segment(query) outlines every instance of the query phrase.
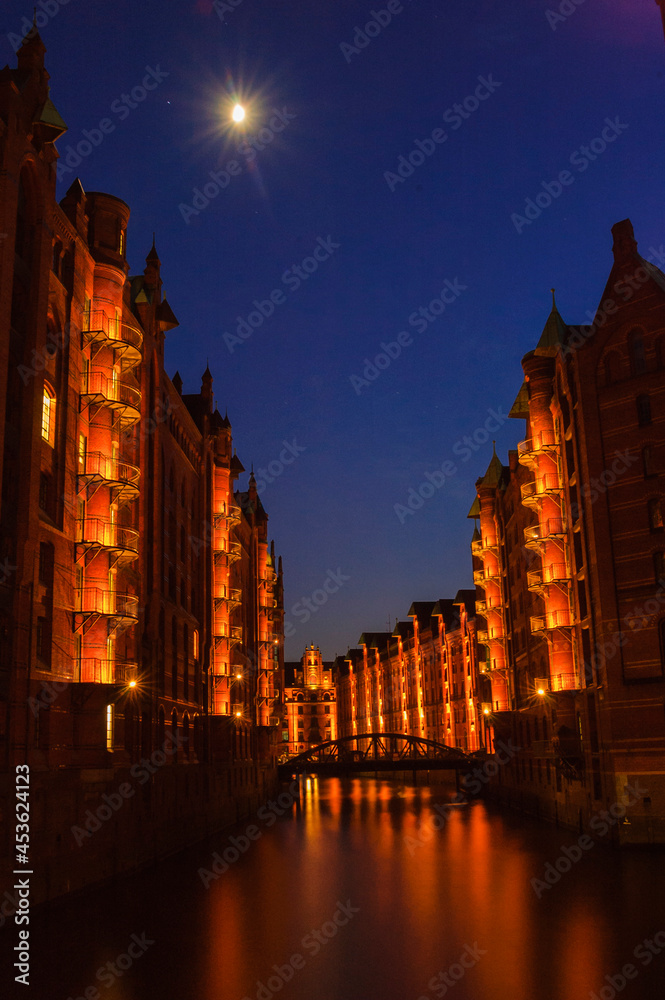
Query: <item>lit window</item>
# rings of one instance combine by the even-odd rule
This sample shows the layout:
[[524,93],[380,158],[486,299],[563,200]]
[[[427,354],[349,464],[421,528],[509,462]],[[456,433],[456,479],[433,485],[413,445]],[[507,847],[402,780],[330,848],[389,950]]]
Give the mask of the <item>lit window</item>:
[[106,706],[106,747],[107,751],[112,752],[114,747],[114,706],[110,704]]
[[121,228],[119,236],[119,251],[120,255],[124,257],[125,251],[125,230]]
[[55,392],[48,383],[44,383],[42,417],[42,438],[52,447],[55,442],[55,424],[56,402]]
[[193,630],[193,658],[197,660],[199,653],[199,637],[198,630]]

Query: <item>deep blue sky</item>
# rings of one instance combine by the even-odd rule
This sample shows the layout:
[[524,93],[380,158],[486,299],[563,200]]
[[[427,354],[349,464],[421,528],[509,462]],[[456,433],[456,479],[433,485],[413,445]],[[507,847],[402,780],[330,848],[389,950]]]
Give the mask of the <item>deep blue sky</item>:
[[[262,493],[278,551],[284,556],[286,617],[292,624],[286,658],[298,659],[306,643],[319,643],[326,658],[345,651],[366,630],[382,630],[416,600],[434,600],[471,585],[469,506],[491,456],[491,439],[467,459],[457,443],[483,426],[490,410],[507,412],[521,384],[520,358],[535,345],[550,309],[552,285],[564,320],[585,323],[598,304],[611,263],[611,224],[630,216],[643,255],[665,243],[663,208],[665,41],[655,0],[585,0],[564,20],[548,24],[548,4],[529,0],[409,0],[358,54],[340,48],[386,4],[345,0],[242,0],[221,19],[208,0],[69,0],[42,28],[54,102],[70,129],[57,145],[63,157],[106,117],[116,127],[57,187],[60,198],[77,172],[85,189],[111,191],[132,207],[128,247],[132,274],[141,270],[155,229],[166,293],[181,325],[167,337],[167,371],[180,370],[186,392],[197,391],[208,357],[218,406],[229,413],[239,456],[249,471],[278,461],[285,440],[305,449]],[[226,123],[233,86],[252,108],[251,136],[284,108],[289,122],[251,164]],[[535,221],[518,232],[510,217],[566,168],[574,179]],[[192,205],[193,191],[235,158],[241,169],[201,213],[185,222],[180,205]],[[448,136],[409,178],[390,187],[384,176],[438,127]],[[223,338],[276,288],[283,292],[272,316],[231,352]],[[448,460],[456,471],[415,514],[399,519],[394,508]],[[356,392],[350,380],[403,330],[413,339],[376,379]],[[0,64],[16,62],[7,33],[18,33],[33,4],[5,0],[0,13]],[[340,245],[297,290],[284,272],[310,255],[320,238]],[[570,155],[600,135],[608,118],[628,127],[584,170]],[[323,586],[331,570],[349,577],[306,624],[294,604]],[[436,320],[413,327],[407,318],[440,294],[446,282],[466,287]],[[480,76],[500,84],[460,126],[445,111],[475,92]],[[147,66],[168,74],[134,109],[113,104],[143,82]],[[508,420],[494,433],[501,458],[522,437],[523,422]]]

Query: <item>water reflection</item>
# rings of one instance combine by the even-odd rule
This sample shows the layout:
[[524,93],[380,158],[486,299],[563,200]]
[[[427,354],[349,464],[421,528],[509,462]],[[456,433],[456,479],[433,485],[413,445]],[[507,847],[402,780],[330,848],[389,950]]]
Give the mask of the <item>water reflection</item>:
[[[515,815],[500,814],[482,803],[446,807],[454,794],[454,786],[413,787],[396,781],[312,779],[302,783],[300,798],[271,826],[254,817],[258,838],[247,837],[247,823],[227,831],[148,872],[76,900],[56,905],[33,922],[35,995],[50,1000],[82,997],[87,986],[98,986],[100,1000],[190,1000],[269,1000],[277,994],[290,1000],[428,1000],[449,994],[456,1000],[586,1000],[630,959],[636,946],[665,927],[665,873],[661,854],[634,853],[619,855],[596,846],[539,897],[531,884],[576,836]],[[108,987],[100,985],[96,970],[125,950],[131,934],[145,931],[156,943]],[[665,951],[645,967],[633,958],[639,974],[620,994],[627,999],[661,997],[665,983]],[[215,879],[212,859],[235,842],[239,859]],[[359,909],[345,920],[340,905]]]

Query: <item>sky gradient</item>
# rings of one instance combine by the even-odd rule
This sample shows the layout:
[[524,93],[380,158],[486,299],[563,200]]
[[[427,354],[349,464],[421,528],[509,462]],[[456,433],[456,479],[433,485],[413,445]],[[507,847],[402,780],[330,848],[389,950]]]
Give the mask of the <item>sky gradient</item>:
[[[665,45],[659,8],[652,0],[582,0],[574,3],[483,0],[357,2],[235,0],[231,3],[107,0],[46,0],[38,8],[53,101],[70,129],[60,140],[59,199],[78,175],[85,189],[109,191],[131,207],[127,252],[131,273],[142,272],[155,230],[164,288],[181,326],[167,334],[166,371],[181,373],[184,392],[196,392],[208,361],[219,411],[229,413],[239,457],[248,471],[253,461],[277,550],[285,561],[286,659],[298,659],[307,643],[319,644],[326,659],[355,645],[361,632],[391,628],[415,600],[435,600],[472,586],[468,511],[495,444],[502,461],[523,435],[524,423],[505,419],[521,383],[520,357],[535,346],[550,309],[553,286],[562,318],[572,324],[591,321],[611,266],[611,225],[630,216],[642,255],[655,260],[665,241],[663,209]],[[33,5],[6,0],[0,13],[0,64],[15,65],[14,41]],[[244,129],[227,124],[236,95],[252,111]],[[412,512],[407,499],[427,481],[433,494]],[[303,606],[329,579],[325,604]]]

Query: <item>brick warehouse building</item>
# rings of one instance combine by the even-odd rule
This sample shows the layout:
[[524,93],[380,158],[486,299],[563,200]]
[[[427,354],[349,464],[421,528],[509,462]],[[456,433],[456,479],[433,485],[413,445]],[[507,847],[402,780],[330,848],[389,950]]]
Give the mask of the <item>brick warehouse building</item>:
[[[522,749],[499,772],[493,786],[500,799],[575,828],[594,830],[593,821],[613,807],[623,822],[612,824],[614,840],[629,843],[665,843],[665,274],[639,255],[631,224],[626,220],[613,226],[613,265],[592,325],[568,326],[554,304],[537,346],[523,358],[524,380],[509,415],[526,421],[525,435],[504,466],[495,454],[476,485],[477,494],[469,514],[477,523],[471,546],[476,605],[449,634],[445,602],[411,605],[411,623],[399,623],[393,634],[363,634],[360,649],[336,661],[340,734],[390,730],[403,716],[403,730],[471,749],[509,738]],[[445,628],[437,640],[435,621],[443,612]]]
[[337,739],[337,706],[332,664],[322,660],[320,649],[312,645],[306,649],[300,661],[284,663],[284,722],[282,750],[289,755],[301,753],[322,742]]
[[[55,202],[57,140],[67,128],[49,98],[43,43],[35,32],[18,51],[18,68],[0,71],[0,478],[0,741],[4,770],[27,761],[32,773],[33,900],[48,898],[172,850],[248,810],[274,778],[283,658],[282,582],[253,475],[245,493],[236,484],[244,470],[233,447],[230,421],[214,408],[211,373],[206,368],[199,393],[183,394],[181,377],[165,375],[164,340],[179,323],[161,291],[161,263],[153,242],[142,272],[131,276],[126,258],[129,207],[113,195],[86,192],[77,178],[59,205]],[[74,845],[72,831],[141,759],[160,758],[148,788],[94,836]],[[3,855],[9,850],[9,826],[4,824]]]

